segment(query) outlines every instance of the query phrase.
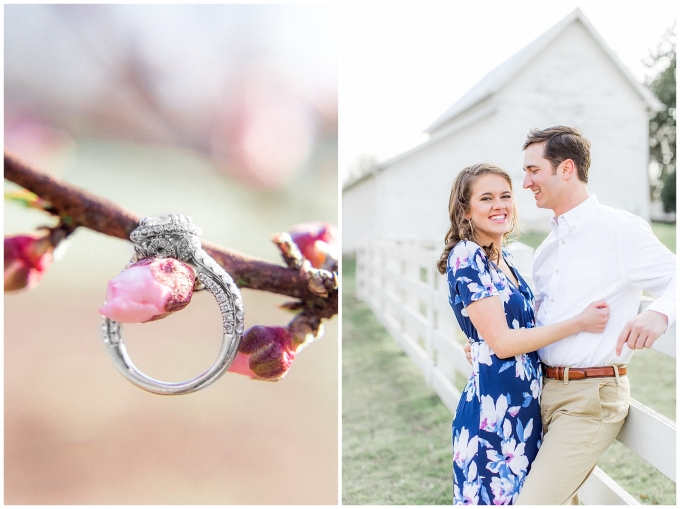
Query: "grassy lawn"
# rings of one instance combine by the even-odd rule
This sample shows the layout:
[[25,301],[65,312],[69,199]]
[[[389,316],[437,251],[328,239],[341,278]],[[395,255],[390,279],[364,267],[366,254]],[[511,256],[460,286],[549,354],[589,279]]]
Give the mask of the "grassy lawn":
[[[427,387],[419,371],[376,320],[369,308],[354,297],[355,261],[343,259],[343,504],[450,504],[452,495],[451,480],[451,414],[431,389]],[[675,505],[676,489],[674,483],[619,443],[615,442],[597,464],[642,504]],[[675,360],[652,350],[637,351],[628,366],[632,397],[673,420],[676,416],[675,392],[676,382]],[[653,231],[675,253],[675,225],[653,223]],[[536,248],[547,234],[530,233],[522,236],[521,241]],[[465,381],[458,379],[457,384],[461,388]]]
[[660,223],[652,223],[652,228],[655,234],[672,252],[676,253],[676,224]]
[[[670,249],[674,253],[676,253],[676,224],[660,223],[653,222],[652,225],[652,229],[654,233],[664,245]],[[548,233],[536,232],[527,232],[522,234],[518,240],[534,248],[537,248],[543,240],[547,237]]]
[[451,433],[452,415],[432,390],[426,385],[420,372],[377,321],[368,307],[354,297],[354,263],[343,259],[343,284],[342,371],[343,375],[342,444],[342,504],[452,504]]

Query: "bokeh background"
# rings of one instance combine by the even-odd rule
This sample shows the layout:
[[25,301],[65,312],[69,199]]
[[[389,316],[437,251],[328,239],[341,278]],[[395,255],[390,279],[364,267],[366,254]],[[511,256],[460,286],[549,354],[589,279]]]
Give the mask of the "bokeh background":
[[[337,36],[334,7],[321,5],[124,5],[5,5],[5,147],[36,166],[144,216],[178,212],[192,216],[207,241],[279,263],[279,253],[268,237],[297,223],[322,220],[337,224]],[[326,335],[299,354],[286,380],[278,383],[259,382],[229,372],[207,389],[186,396],[166,397],[146,393],[126,381],[113,366],[100,339],[100,314],[107,281],[119,273],[132,254],[131,243],[80,229],[60,249],[60,256],[34,290],[5,294],[5,420],[5,504],[335,504],[338,500],[338,350],[336,318],[325,323]],[[220,344],[220,313],[211,296],[201,292],[185,310],[159,322],[125,326],[126,342],[133,360],[145,372],[160,379],[183,380],[194,376],[212,364]],[[286,297],[243,290],[247,325],[285,325],[292,316],[277,307]],[[29,231],[55,221],[42,213],[5,204],[5,235]],[[6,181],[5,190],[17,189]]]

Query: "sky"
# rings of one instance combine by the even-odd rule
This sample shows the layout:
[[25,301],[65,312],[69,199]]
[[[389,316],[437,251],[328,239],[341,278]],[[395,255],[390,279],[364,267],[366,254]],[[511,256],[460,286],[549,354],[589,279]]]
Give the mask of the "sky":
[[341,36],[340,54],[339,123],[340,132],[339,167],[341,181],[362,156],[374,156],[380,163],[411,148],[428,139],[422,132],[426,128],[489,72],[555,25],[578,7],[613,51],[639,81],[645,81],[645,67],[642,62],[661,41],[666,29],[672,25],[677,15],[677,2],[652,0],[636,2],[593,0],[549,2],[543,1],[455,1],[444,3],[424,2],[419,4],[370,2],[359,4],[346,4],[341,8],[339,32]]

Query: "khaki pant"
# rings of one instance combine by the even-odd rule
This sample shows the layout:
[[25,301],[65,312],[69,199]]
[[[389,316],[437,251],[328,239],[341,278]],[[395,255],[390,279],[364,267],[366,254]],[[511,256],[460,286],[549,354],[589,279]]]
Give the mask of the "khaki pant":
[[566,382],[545,378],[541,400],[541,411],[543,423],[544,439],[537,456],[531,466],[531,470],[515,503],[527,505],[553,505],[578,504],[578,491],[603,454],[619,433],[628,412],[630,387],[627,376],[621,376],[618,383],[616,377],[594,378]]

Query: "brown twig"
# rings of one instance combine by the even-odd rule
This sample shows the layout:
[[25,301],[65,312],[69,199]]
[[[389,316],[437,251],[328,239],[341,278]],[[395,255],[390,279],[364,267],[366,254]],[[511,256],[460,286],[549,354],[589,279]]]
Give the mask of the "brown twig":
[[[78,188],[44,172],[32,167],[7,151],[5,151],[4,163],[5,178],[32,192],[51,203],[63,222],[75,228],[82,226],[107,235],[127,240],[131,231],[139,224],[140,216],[129,211],[110,201]],[[336,288],[326,297],[317,296],[309,289],[307,279],[304,273],[281,266],[206,242],[202,242],[203,247],[232,277],[238,286],[285,295],[302,300],[305,308],[320,318],[329,318],[338,313],[338,293]]]

